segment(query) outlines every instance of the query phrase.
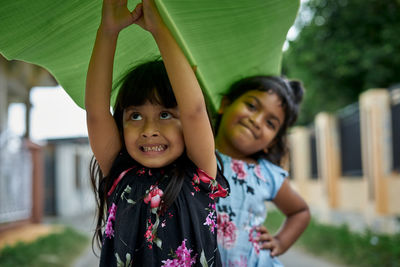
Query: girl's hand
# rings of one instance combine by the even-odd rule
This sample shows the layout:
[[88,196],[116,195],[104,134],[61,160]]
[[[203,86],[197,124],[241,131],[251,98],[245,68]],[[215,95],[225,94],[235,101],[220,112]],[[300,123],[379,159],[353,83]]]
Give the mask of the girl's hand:
[[117,34],[123,29],[128,26],[132,24],[141,17],[141,14],[136,11],[137,8],[131,13],[127,7],[127,0],[103,0],[102,14],[101,27],[105,32],[113,34]]
[[260,226],[256,228],[256,230],[259,234],[255,239],[255,241],[258,241],[261,249],[267,249],[271,251],[270,254],[272,257],[277,256],[283,253],[284,252],[281,247],[280,241],[269,233],[265,226]]
[[155,36],[164,25],[162,18],[160,16],[156,6],[154,2],[154,0],[143,0],[142,3],[138,4],[133,12],[135,20],[134,23],[138,25],[144,29],[150,32]]

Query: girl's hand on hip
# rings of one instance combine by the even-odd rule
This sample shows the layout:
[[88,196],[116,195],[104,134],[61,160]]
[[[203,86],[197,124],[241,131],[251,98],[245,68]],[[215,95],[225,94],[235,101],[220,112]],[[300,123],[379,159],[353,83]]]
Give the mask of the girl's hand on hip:
[[255,239],[259,242],[261,250],[262,249],[267,249],[271,251],[270,254],[272,257],[277,256],[283,253],[281,246],[280,241],[269,233],[265,226],[260,226],[256,228],[256,230],[259,234],[257,238]]
[[102,13],[101,25],[100,26],[105,32],[113,34],[118,34],[121,30],[130,25],[134,23],[141,15],[134,12],[130,12],[127,6],[127,0],[103,0]]

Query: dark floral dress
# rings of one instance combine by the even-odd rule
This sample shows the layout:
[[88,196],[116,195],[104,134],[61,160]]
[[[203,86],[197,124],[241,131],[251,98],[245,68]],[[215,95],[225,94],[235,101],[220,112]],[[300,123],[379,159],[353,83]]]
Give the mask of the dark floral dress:
[[[224,177],[220,175],[213,179],[199,169],[190,161],[186,159],[185,163],[184,178],[182,188],[174,202],[167,210],[161,211],[160,200],[164,193],[173,173],[174,165],[159,169],[151,169],[143,167],[136,162],[126,152],[120,154],[115,161],[111,170],[107,196],[107,221],[104,233],[100,261],[100,266],[121,266],[221,266],[221,262],[217,244],[216,214],[215,201],[217,197],[226,197],[228,184]],[[104,182],[101,188],[105,188]]]

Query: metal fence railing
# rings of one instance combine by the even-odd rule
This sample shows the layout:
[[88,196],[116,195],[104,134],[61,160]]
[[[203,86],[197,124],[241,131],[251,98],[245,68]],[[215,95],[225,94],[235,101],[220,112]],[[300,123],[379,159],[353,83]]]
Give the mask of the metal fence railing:
[[312,179],[316,179],[318,178],[318,174],[317,155],[317,148],[316,139],[315,130],[313,127],[312,130],[310,134],[310,150],[311,168],[311,177]]
[[338,115],[339,121],[340,142],[342,175],[344,176],[357,177],[361,177],[363,174],[362,164],[361,147],[360,122],[359,105],[356,103],[351,105],[340,111]]
[[393,154],[393,170],[400,172],[400,101],[399,103],[392,105],[391,109],[392,125],[392,134],[393,150],[392,148]]
[[30,218],[32,211],[32,165],[31,154],[20,137],[12,136],[8,135],[7,132],[3,132],[0,136],[0,223],[16,221]]

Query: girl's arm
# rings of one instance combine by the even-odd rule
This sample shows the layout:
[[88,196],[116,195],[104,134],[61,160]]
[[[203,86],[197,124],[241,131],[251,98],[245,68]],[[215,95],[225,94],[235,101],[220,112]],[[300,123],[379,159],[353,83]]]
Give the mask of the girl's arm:
[[282,254],[290,248],[291,246],[305,230],[310,220],[310,214],[308,206],[304,200],[290,187],[289,181],[285,179],[277,195],[273,201],[280,211],[284,212],[286,219],[278,232],[275,236],[271,236],[265,228],[261,226],[258,230],[261,232],[261,236],[257,239],[262,242],[262,248],[271,250],[271,256],[277,256]]
[[95,157],[104,175],[107,175],[111,167],[113,161],[121,148],[121,142],[119,133],[117,127],[110,111],[110,98],[112,83],[113,63],[118,35],[121,30],[135,21],[136,14],[131,14],[126,6],[126,1],[116,0],[103,0],[102,19],[97,34],[88,69],[85,94],[85,104],[88,132],[90,144]]
[[168,29],[163,22],[158,12],[153,0],[143,0],[143,4],[142,8],[144,16],[136,22],[141,27],[151,32],[158,46],[166,68],[178,105],[182,125],[186,151],[190,159],[201,169],[211,176],[215,178],[217,170],[214,141],[211,125],[207,114],[205,102],[203,94],[194,72],[182,51]]

